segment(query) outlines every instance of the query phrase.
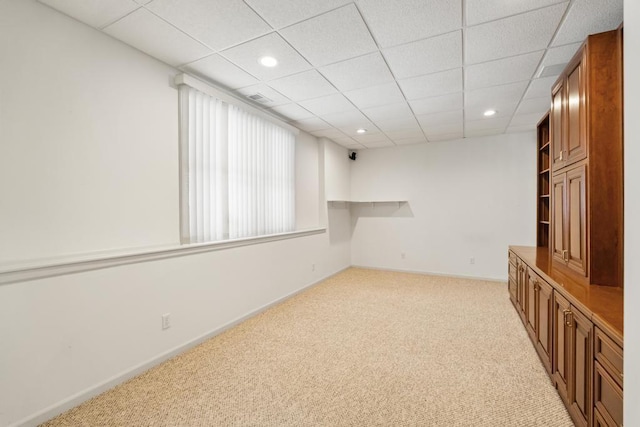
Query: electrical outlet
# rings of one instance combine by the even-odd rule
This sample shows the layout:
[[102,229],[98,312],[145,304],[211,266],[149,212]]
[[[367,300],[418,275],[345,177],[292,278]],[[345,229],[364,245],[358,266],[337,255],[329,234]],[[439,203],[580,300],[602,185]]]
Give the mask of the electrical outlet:
[[401,255],[401,259],[406,259],[406,254],[405,252],[401,252],[400,257]]
[[475,264],[475,257],[470,257],[470,261],[469,259],[470,264],[473,264],[471,265]]
[[316,268],[316,267],[315,263],[311,265],[311,271],[314,272]]
[[162,330],[165,330],[171,327],[170,314],[171,313],[167,313],[162,315]]

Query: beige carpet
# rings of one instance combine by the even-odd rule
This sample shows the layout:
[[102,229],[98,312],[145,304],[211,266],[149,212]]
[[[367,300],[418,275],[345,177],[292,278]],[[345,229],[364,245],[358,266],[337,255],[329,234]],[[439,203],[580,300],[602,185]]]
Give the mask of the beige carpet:
[[49,421],[46,426],[514,426],[572,426],[570,419],[541,364],[509,299],[506,284],[491,282],[359,269],[352,268],[173,359]]

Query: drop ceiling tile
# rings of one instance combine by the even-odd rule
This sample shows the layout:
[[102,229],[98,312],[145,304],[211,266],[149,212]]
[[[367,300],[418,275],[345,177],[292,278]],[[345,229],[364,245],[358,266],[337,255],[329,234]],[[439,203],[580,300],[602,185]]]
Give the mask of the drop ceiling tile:
[[383,133],[379,132],[375,132],[373,133],[357,134],[351,138],[363,144],[381,142],[387,142],[391,140]]
[[404,117],[406,118],[379,121],[375,123],[377,127],[390,137],[397,132],[421,132],[421,129],[418,123],[414,117]]
[[413,113],[409,106],[406,102],[401,102],[361,110],[365,115],[374,122],[401,119],[405,118],[409,119],[413,118]]
[[306,110],[300,106],[292,103],[293,104],[287,104],[274,107],[268,110],[278,114],[291,121],[297,121],[313,117],[313,114]]
[[393,77],[386,63],[379,52],[374,53],[343,61],[326,66],[319,69],[322,74],[341,91],[348,91],[371,86],[379,85],[384,83],[394,81]]
[[214,54],[181,67],[186,71],[203,78],[217,83],[230,89],[234,89],[258,83],[258,80],[254,77],[217,54]]
[[153,0],[146,8],[208,46],[212,49],[218,51],[265,34],[273,30],[256,13],[241,0],[212,1],[208,0]]
[[322,130],[330,129],[332,125],[330,125],[321,119],[316,117],[311,117],[313,118],[304,119],[293,122],[291,124],[296,127],[307,132],[312,132]]
[[445,134],[433,135],[428,137],[429,142],[436,142],[449,141],[462,139],[464,135],[463,132],[457,132],[455,133],[449,134]]
[[341,136],[343,137],[336,137],[332,138],[333,141],[341,145],[346,146],[349,148],[353,147],[357,147],[362,148],[362,145],[350,137],[346,136]]
[[574,0],[571,5],[566,17],[559,29],[552,43],[552,47],[575,42],[581,42],[585,40],[588,35],[615,29],[623,22],[623,0]]
[[145,9],[141,8],[105,28],[104,32],[162,61],[174,66],[191,62],[213,53],[210,49],[185,34]]
[[456,110],[452,111],[448,111],[422,115],[416,116],[421,126],[426,127],[441,124],[462,123],[463,119],[463,110]]
[[250,6],[266,20],[273,27],[279,29],[329,11],[352,2],[352,0],[324,0],[320,1],[316,0],[244,0]]
[[320,116],[354,110],[356,109],[351,102],[340,93],[330,95],[299,102],[302,106],[316,115]]
[[433,125],[424,128],[424,132],[428,139],[431,139],[432,136],[439,135],[448,134],[463,133],[463,122],[459,122],[455,123]]
[[553,6],[471,27],[467,28],[465,32],[465,65],[473,64],[545,49],[553,36],[568,3],[562,3]]
[[404,145],[417,144],[426,143],[428,142],[426,138],[427,137],[422,136],[422,137],[411,138],[405,139],[394,139],[393,142],[397,145]]
[[535,125],[531,125],[529,126],[510,126],[506,129],[505,133],[518,133],[534,131],[536,130],[536,126]]
[[265,102],[259,102],[259,104],[269,107],[273,107],[279,105],[287,104],[291,102],[291,100],[270,87],[263,83],[260,83],[245,87],[236,90],[237,94],[242,97],[247,97],[255,95],[260,95],[266,98]]
[[446,111],[461,110],[463,107],[463,97],[462,93],[457,93],[455,94],[451,94],[409,101],[410,104],[414,112],[417,116],[425,114],[428,114]]
[[382,141],[378,142],[372,142],[362,143],[365,147],[371,149],[375,148],[379,148],[395,146],[395,144],[391,141]]
[[397,81],[407,99],[411,100],[460,92],[463,90],[462,77],[462,68],[459,68],[421,76]]
[[566,0],[545,0],[525,1],[503,0],[466,0],[466,25],[470,26],[485,22],[494,20],[521,13],[562,2],[566,2]]
[[404,97],[395,82],[386,83],[386,84],[345,92],[344,95],[348,98],[360,109],[383,105],[387,103],[393,103],[403,101]]
[[346,129],[346,132],[349,136],[351,133],[355,134],[356,129],[362,128],[372,130],[373,125],[359,110],[350,111],[325,115],[320,118],[337,128]]
[[[276,33],[271,33],[266,35],[223,51],[220,54],[243,69],[262,80],[271,80],[293,74],[310,69],[310,64],[301,56],[280,36]],[[273,67],[265,67],[259,63],[259,59],[265,56],[270,56],[278,60],[277,66]]]
[[511,57],[469,66],[465,67],[465,90],[470,90],[487,87],[528,80],[532,78],[537,68],[544,51],[542,50],[535,52]]
[[486,109],[492,108],[498,110],[497,106],[518,102],[522,97],[529,83],[527,81],[502,85],[467,91],[465,93],[465,108],[472,107],[480,107]]
[[531,81],[527,90],[524,97],[525,99],[530,98],[537,98],[546,96],[550,96],[552,88],[558,77],[556,76],[534,79]]
[[316,131],[311,132],[313,136],[322,137],[333,139],[338,138],[346,138],[347,136],[342,132],[337,129],[333,128],[329,128],[331,129],[327,129]]
[[541,117],[542,114],[549,110],[551,105],[551,99],[550,95],[545,97],[535,98],[523,99],[518,108],[517,113],[518,114],[539,113]]
[[340,61],[375,51],[377,47],[355,6],[351,4],[281,30],[280,34],[314,66],[320,66]]
[[441,0],[359,0],[358,4],[376,40],[381,47],[393,46],[446,33],[461,28],[462,24],[462,12],[461,1]]
[[49,6],[67,15],[96,28],[100,28],[115,21],[141,6],[132,0],[112,0],[108,1],[102,0],[39,0],[40,2]]
[[424,138],[424,134],[420,127],[415,127],[417,128],[407,130],[389,131],[385,131],[385,134],[391,139],[395,141],[396,140],[411,139]]
[[154,0],[133,0],[142,5],[150,3],[150,2]]
[[509,127],[521,127],[526,126],[530,127],[535,130],[538,122],[540,121],[544,114],[538,113],[527,113],[525,114],[518,114],[514,115],[509,124]]
[[478,137],[497,135],[505,133],[505,129],[488,129],[484,130],[465,130],[464,135],[465,138]]
[[396,79],[402,79],[462,67],[462,40],[461,31],[456,31],[447,34],[383,50],[383,53]]
[[550,66],[560,64],[565,64],[569,62],[578,50],[582,44],[582,41],[577,43],[573,43],[562,46],[554,47],[547,50],[541,63],[541,66]]
[[342,146],[351,150],[367,149],[362,144],[358,143],[338,142],[338,144],[342,145]]
[[470,132],[484,130],[495,130],[499,129],[504,131],[509,123],[510,119],[509,117],[503,117],[501,118],[486,118],[478,120],[474,120],[466,121],[464,125],[465,133]]
[[299,101],[324,96],[337,92],[335,88],[322,76],[315,70],[311,70],[285,77],[269,82],[268,85],[289,98],[295,101]]

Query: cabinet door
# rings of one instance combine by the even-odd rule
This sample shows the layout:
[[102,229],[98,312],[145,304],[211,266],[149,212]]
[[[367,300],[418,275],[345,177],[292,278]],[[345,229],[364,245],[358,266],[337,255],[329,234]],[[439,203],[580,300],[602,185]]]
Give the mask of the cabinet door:
[[552,185],[552,193],[553,197],[552,204],[553,225],[552,230],[552,238],[551,242],[552,248],[552,252],[554,260],[565,262],[566,232],[565,234],[566,220],[565,216],[566,194],[566,175],[565,173],[553,176]]
[[593,341],[592,336],[593,324],[574,307],[572,306],[569,316],[573,331],[571,343],[571,370],[569,391],[571,404],[570,408],[574,421],[579,425],[586,426],[590,424],[593,409],[591,393],[592,391],[592,370],[593,360],[592,349]]
[[519,297],[518,301],[519,305],[519,313],[523,322],[526,324],[527,300],[527,292],[526,288],[527,280],[527,268],[524,263],[520,262],[519,268],[518,285],[518,291]]
[[509,270],[509,274],[508,287],[511,301],[515,305],[517,305],[517,266],[510,262],[509,262],[508,266]]
[[571,170],[566,173],[566,209],[565,218],[568,222],[566,229],[566,248],[565,258],[570,268],[583,275],[587,273],[586,240],[586,167],[584,165]]
[[583,159],[587,157],[586,138],[585,77],[583,63],[580,61],[568,70],[566,84],[566,137],[563,157],[565,161],[564,165],[567,166],[575,162]]
[[536,296],[537,298],[538,277],[530,268],[527,273],[527,277],[525,289],[526,291],[526,319],[525,326],[534,344],[537,340],[537,305]]
[[551,130],[550,134],[553,171],[559,169],[564,165],[564,156],[563,156],[565,141],[563,130],[564,102],[564,84],[560,82],[554,89],[552,93],[552,102],[550,120],[550,126]]
[[539,280],[537,289],[538,313],[537,328],[538,338],[536,346],[539,354],[548,372],[551,373],[552,369],[551,357],[553,330],[553,287],[543,280]]
[[569,406],[569,399],[568,390],[571,350],[570,352],[571,334],[571,324],[567,322],[567,315],[570,311],[570,304],[566,299],[556,292],[554,295],[554,309],[553,332],[554,336],[553,357],[554,374],[553,377],[559,394],[567,406]]

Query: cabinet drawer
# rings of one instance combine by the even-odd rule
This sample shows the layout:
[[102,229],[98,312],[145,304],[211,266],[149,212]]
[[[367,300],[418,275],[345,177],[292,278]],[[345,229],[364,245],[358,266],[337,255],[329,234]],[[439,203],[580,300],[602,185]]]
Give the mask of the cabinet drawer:
[[623,414],[623,394],[622,390],[605,370],[601,364],[596,361],[595,366],[594,402],[595,408],[609,425],[618,426],[622,426]]
[[617,383],[621,388],[623,385],[623,349],[619,346],[600,329],[596,327],[595,330],[595,358],[607,372]]

